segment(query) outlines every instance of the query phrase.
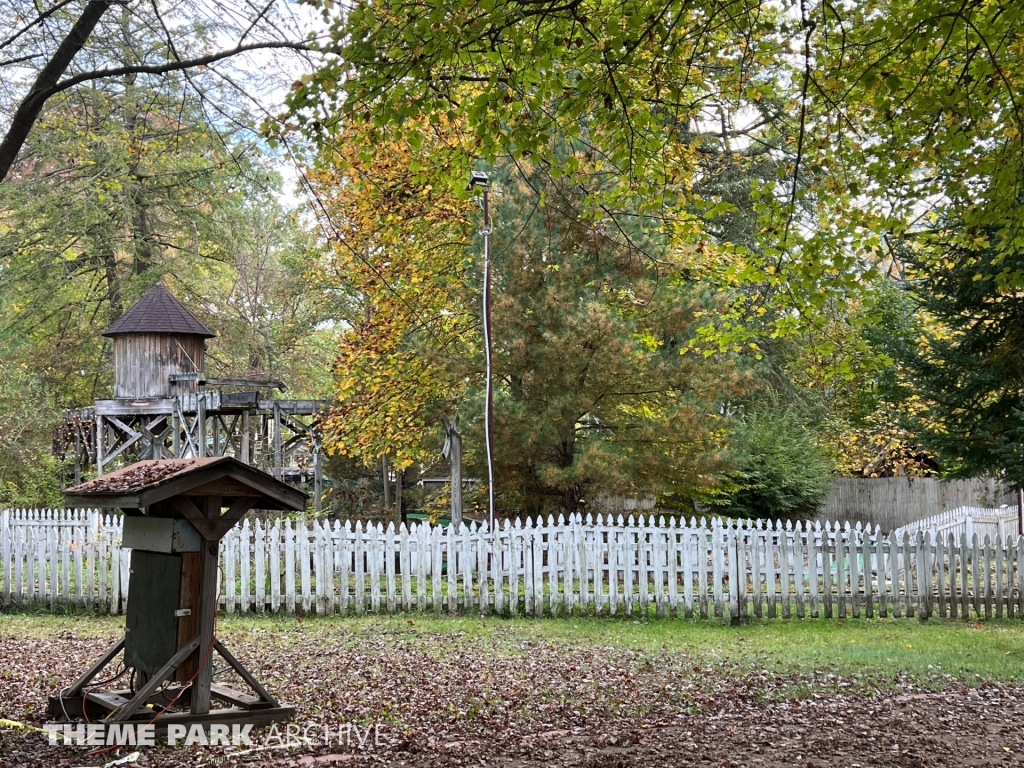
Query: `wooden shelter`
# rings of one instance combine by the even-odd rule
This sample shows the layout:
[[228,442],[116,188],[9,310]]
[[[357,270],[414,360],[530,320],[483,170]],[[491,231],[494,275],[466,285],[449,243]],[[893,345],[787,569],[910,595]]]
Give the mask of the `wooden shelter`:
[[[108,722],[151,722],[157,714],[159,724],[249,722],[259,725],[292,717],[295,709],[281,705],[214,635],[218,605],[218,550],[220,538],[251,509],[301,511],[307,501],[304,493],[232,457],[143,461],[64,491],[68,507],[120,508],[125,513],[122,544],[132,550],[125,635],[70,687],[50,697],[50,715],[105,717]],[[124,666],[133,670],[129,689],[103,690],[89,685],[122,651]],[[211,680],[215,651],[253,692],[247,693]]]

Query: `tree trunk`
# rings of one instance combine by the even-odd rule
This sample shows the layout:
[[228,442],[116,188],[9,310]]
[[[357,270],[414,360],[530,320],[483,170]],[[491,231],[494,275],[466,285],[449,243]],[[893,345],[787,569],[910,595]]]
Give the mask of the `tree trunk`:
[[109,238],[105,232],[99,231],[94,231],[89,233],[96,253],[103,267],[106,285],[107,300],[109,304],[109,315],[111,322],[122,316],[124,312],[116,261],[116,257]]
[[565,489],[564,488],[562,501],[565,513],[569,515],[573,514],[577,511],[579,498],[578,486],[572,485]]
[[385,510],[390,511],[391,507],[390,467],[390,462],[386,455],[381,458],[381,467],[383,486],[383,505]]
[[450,493],[451,505],[450,510],[451,522],[454,527],[454,531],[458,532],[462,521],[463,511],[462,462],[461,436],[458,430],[460,418],[456,415],[450,419],[446,416],[442,416],[442,423],[446,432],[446,442],[444,452],[450,463]]
[[149,228],[149,220],[145,193],[142,187],[141,177],[133,173],[134,187],[132,194],[132,237],[134,244],[134,270],[136,275],[141,275],[154,266],[154,259],[153,238]]
[[402,510],[404,475],[406,470],[396,470],[395,501],[394,522],[397,530],[402,521]]

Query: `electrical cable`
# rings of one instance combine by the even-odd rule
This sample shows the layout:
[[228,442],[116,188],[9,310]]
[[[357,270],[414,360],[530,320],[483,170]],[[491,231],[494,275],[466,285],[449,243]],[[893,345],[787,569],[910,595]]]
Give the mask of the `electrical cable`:
[[64,697],[65,693],[69,690],[71,686],[66,686],[58,691],[58,697],[60,702],[61,708],[66,720],[70,722],[72,719],[69,715],[66,709],[64,701]]
[[[90,690],[96,690],[101,687],[116,681],[126,673],[129,669],[133,670],[132,678],[134,678],[134,668],[130,668],[125,666],[122,659],[120,666],[120,671],[112,677],[83,687],[81,694],[81,704],[83,716],[87,724],[92,722],[88,719],[87,706],[87,695]],[[62,699],[62,709],[64,708]],[[65,716],[67,714],[65,709]]]
[[[213,650],[217,639],[216,631],[215,629],[214,637],[207,651],[192,677],[180,688],[177,694],[170,702],[154,715],[154,717],[146,724],[152,724],[166,712],[170,710],[184,691],[187,690],[197,677],[208,661]],[[120,745],[112,745],[87,752],[84,756],[93,756],[115,749]]]

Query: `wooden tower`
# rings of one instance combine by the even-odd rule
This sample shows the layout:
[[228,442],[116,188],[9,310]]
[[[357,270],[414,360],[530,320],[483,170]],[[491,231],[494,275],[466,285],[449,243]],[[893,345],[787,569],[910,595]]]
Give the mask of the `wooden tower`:
[[197,392],[199,380],[204,371],[206,339],[217,336],[176,298],[162,282],[158,282],[135,304],[102,334],[114,340],[114,399],[146,400],[170,398],[180,394]]
[[282,382],[207,377],[205,368],[206,342],[216,335],[161,282],[155,285],[102,335],[114,340],[114,398],[96,400],[92,407],[68,411],[57,442],[73,452],[75,484],[81,483],[83,472],[91,466],[101,475],[133,461],[231,456],[246,464],[267,470],[277,479],[312,487],[315,511],[320,511],[322,494],[322,453],[318,423],[324,402],[309,400],[287,400],[273,397],[274,390],[286,390]]

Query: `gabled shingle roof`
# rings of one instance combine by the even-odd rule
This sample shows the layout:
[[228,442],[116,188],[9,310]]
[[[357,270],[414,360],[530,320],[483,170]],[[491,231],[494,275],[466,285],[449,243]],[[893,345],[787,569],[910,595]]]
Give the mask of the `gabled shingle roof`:
[[123,315],[103,332],[103,336],[112,336],[129,333],[166,333],[196,335],[211,338],[217,336],[176,298],[162,282],[158,282],[137,302]]
[[301,511],[305,506],[306,494],[260,470],[231,457],[208,457],[197,459],[144,460],[65,490],[65,496],[71,506],[140,509],[178,495],[195,495],[222,494],[226,506],[239,497],[258,497],[254,509]]

